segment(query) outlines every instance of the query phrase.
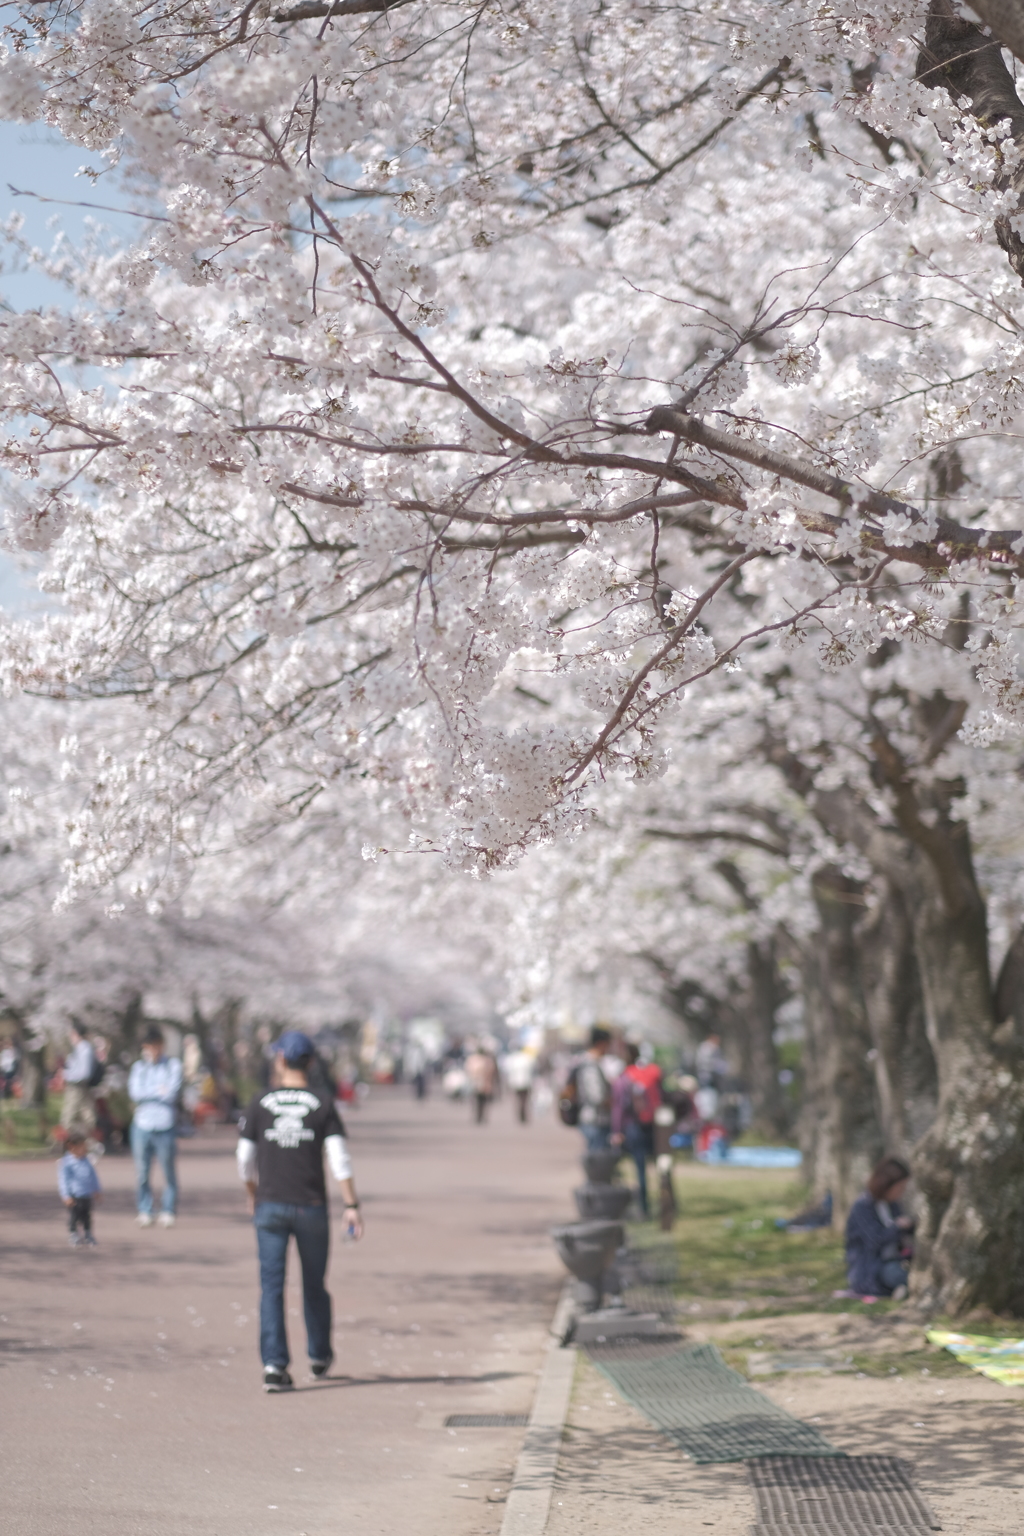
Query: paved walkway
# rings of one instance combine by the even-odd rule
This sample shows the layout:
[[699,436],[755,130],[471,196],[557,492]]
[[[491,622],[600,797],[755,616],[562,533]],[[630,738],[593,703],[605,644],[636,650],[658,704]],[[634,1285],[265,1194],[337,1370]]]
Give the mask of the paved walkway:
[[348,1120],[368,1232],[362,1245],[342,1245],[337,1223],[330,1281],[335,1300],[336,1370],[324,1383],[305,1382],[300,1292],[289,1283],[289,1324],[301,1391],[270,1397],[260,1391],[254,1241],[234,1167],[234,1133],[218,1131],[181,1145],[181,1219],[174,1230],[139,1230],[133,1223],[131,1160],[108,1156],[99,1167],[107,1195],[96,1220],[97,1250],[69,1249],[51,1160],[0,1163],[0,1393],[4,1406],[0,1446],[0,1504],[6,1536],[333,1536],[339,1531],[487,1536],[497,1533],[522,1430],[445,1430],[444,1416],[458,1412],[529,1412],[550,1320],[563,1277],[546,1229],[571,1215],[570,1189],[578,1176],[578,1137],[549,1120],[521,1128],[508,1101],[496,1105],[489,1126],[472,1126],[467,1108],[433,1100],[416,1105],[405,1090],[381,1089]]

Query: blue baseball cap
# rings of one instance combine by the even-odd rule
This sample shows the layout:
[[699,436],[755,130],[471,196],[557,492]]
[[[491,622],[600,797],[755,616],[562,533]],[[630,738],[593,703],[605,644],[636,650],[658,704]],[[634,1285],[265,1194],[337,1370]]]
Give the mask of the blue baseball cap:
[[303,1032],[296,1030],[287,1030],[279,1037],[274,1047],[275,1052],[281,1055],[286,1063],[291,1064],[303,1057],[314,1055],[315,1048],[311,1039]]

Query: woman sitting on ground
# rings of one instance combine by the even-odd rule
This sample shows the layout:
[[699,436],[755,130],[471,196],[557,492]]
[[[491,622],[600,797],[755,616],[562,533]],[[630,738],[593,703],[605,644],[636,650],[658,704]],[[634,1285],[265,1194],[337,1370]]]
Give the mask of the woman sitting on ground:
[[845,1252],[850,1290],[862,1296],[889,1296],[901,1301],[907,1294],[909,1235],[914,1221],[902,1213],[900,1203],[910,1178],[910,1169],[898,1158],[886,1157],[876,1167],[868,1180],[865,1193],[856,1200],[850,1210],[845,1232]]

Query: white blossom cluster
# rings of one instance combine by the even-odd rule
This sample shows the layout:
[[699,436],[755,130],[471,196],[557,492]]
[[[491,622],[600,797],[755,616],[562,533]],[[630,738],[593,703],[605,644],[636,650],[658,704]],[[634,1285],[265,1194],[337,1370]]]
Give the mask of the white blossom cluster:
[[371,850],[413,846],[477,873],[586,826],[609,779],[646,782],[668,771],[673,737],[730,680],[779,674],[808,658],[828,678],[897,651],[945,655],[949,625],[965,621],[982,648],[957,651],[957,686],[975,742],[1020,732],[1016,607],[987,629],[983,617],[1024,558],[1017,439],[1024,402],[1024,294],[996,234],[1016,214],[1013,124],[986,125],[939,83],[915,77],[927,5],[878,0],[654,7],[639,0],[393,4],[378,11],[314,4],[12,4],[0,64],[0,114],[44,123],[108,161],[109,197],[141,214],[138,244],[115,254],[57,246],[49,268],[69,286],[68,308],[0,316],[5,546],[42,559],[48,615],[2,626],[0,684],[60,699],[122,701],[135,725],[92,735],[76,762],[89,787],[72,826],[74,891],[144,862],[143,891],[180,886],[195,856],[332,808]]

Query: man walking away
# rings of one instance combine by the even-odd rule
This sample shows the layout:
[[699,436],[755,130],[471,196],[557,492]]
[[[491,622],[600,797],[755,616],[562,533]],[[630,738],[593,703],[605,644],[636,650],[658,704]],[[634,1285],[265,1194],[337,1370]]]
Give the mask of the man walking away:
[[587,1152],[606,1149],[609,1145],[611,1129],[611,1084],[605,1072],[603,1063],[611,1048],[612,1038],[609,1030],[601,1026],[592,1026],[589,1047],[575,1070],[576,1088],[579,1106],[579,1126],[585,1140]]
[[293,1387],[284,1311],[284,1287],[289,1240],[294,1235],[300,1259],[308,1355],[313,1376],[323,1377],[332,1363],[331,1300],[324,1283],[331,1241],[323,1162],[325,1150],[332,1175],[342,1188],[348,1234],[355,1240],[362,1236],[362,1224],[343,1127],[333,1098],[309,1086],[307,1070],[314,1053],[313,1043],[303,1032],[291,1030],[281,1036],[276,1047],[278,1086],[256,1095],[239,1123],[238,1169],[252,1202],[261,1281],[260,1346],[266,1392],[282,1392]]
[[[68,1210],[70,1239],[71,1246],[95,1246],[95,1239],[92,1233],[92,1206],[102,1198],[101,1186],[94,1167],[87,1157],[85,1132],[77,1127],[72,1127],[65,1138],[66,1151],[58,1165],[58,1186],[60,1197]],[[79,1224],[82,1228],[81,1236],[78,1231]]]
[[159,1161],[163,1177],[162,1207],[158,1222],[163,1228],[175,1225],[178,1193],[176,1175],[176,1125],[179,1097],[182,1085],[182,1067],[180,1061],[164,1056],[164,1036],[158,1027],[150,1026],[143,1037],[140,1060],[134,1063],[129,1074],[128,1093],[135,1107],[131,1128],[131,1145],[136,1167],[138,1225],[145,1227],[153,1226],[153,1196],[150,1183],[150,1173],[154,1154]]
[[72,1046],[64,1065],[64,1091],[60,1123],[67,1133],[73,1126],[89,1132],[95,1125],[95,1102],[92,1084],[96,1078],[97,1058],[84,1025],[73,1020],[69,1030]]

